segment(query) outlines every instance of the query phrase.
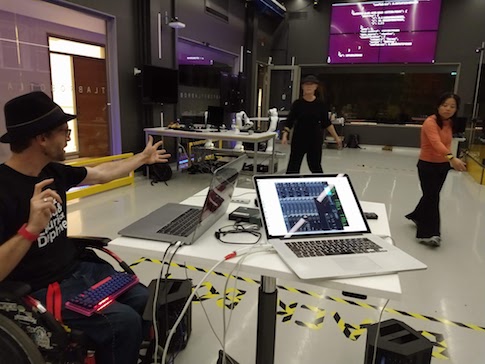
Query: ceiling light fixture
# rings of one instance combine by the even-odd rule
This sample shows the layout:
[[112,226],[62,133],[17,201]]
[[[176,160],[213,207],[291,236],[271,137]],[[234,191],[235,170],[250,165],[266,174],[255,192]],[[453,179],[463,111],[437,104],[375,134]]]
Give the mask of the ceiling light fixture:
[[169,23],[168,24],[171,28],[176,29],[182,29],[186,27],[185,23],[179,21],[178,17],[173,17]]

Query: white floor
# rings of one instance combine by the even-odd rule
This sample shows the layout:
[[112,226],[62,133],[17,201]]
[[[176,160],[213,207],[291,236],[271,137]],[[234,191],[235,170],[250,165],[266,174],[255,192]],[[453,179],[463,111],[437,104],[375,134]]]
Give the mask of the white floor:
[[[416,228],[403,216],[413,209],[420,196],[416,167],[418,149],[396,148],[392,151],[382,151],[380,147],[368,146],[362,149],[324,150],[323,165],[326,173],[343,172],[350,175],[355,189],[361,200],[386,203],[392,235],[398,246],[428,265],[428,270],[400,274],[403,295],[399,301],[390,301],[382,320],[394,318],[407,324],[434,342],[432,363],[477,364],[485,363],[485,292],[483,285],[485,274],[485,187],[477,184],[466,174],[450,172],[441,195],[442,229],[442,247],[432,248],[418,244],[414,238]],[[340,296],[339,292],[308,286],[297,286],[290,282],[278,282],[280,300],[277,327],[275,364],[320,363],[345,364],[364,363],[366,331],[361,325],[377,322],[384,300],[373,298],[364,301],[350,298],[346,301],[337,302],[332,299]],[[69,234],[117,237],[117,231],[166,202],[179,202],[207,186],[209,174],[176,173],[167,185],[159,183],[152,186],[143,176],[137,176],[135,185],[68,202]],[[239,281],[237,299],[227,340],[227,352],[241,364],[255,363],[255,346],[258,285],[249,281]],[[187,348],[177,356],[175,363],[216,363],[220,346],[210,328],[200,303],[193,303],[193,330]],[[222,302],[225,278],[213,275],[200,292],[204,299],[203,304],[218,335],[222,336]],[[160,269],[159,264],[143,261],[133,268],[146,284],[157,275]],[[175,277],[183,278],[187,274],[196,283],[203,277],[203,273],[175,266],[170,269]],[[141,256],[120,252],[130,264],[138,261]],[[251,187],[250,178],[242,178],[240,186]],[[284,159],[278,169],[283,172],[287,165]],[[324,298],[317,298],[306,293],[318,293]],[[302,172],[308,172],[305,160]],[[302,293],[294,293],[293,288],[299,288]]]

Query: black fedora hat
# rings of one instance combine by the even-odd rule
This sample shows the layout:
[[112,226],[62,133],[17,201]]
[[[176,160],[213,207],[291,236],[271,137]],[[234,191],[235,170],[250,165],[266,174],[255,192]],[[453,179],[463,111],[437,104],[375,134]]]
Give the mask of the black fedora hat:
[[320,82],[318,78],[316,76],[312,75],[307,75],[303,77],[301,81],[301,84],[308,83],[312,83],[319,84]]
[[66,114],[49,96],[44,93],[39,91],[35,91],[24,95],[19,96],[7,102],[4,107],[5,120],[7,131],[0,139],[1,143],[10,143],[16,140],[33,137],[53,129],[76,117],[76,115]]

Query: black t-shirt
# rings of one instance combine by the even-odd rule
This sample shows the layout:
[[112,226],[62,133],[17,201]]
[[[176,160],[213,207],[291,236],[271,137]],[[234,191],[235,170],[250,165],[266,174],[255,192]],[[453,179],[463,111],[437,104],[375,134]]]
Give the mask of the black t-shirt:
[[16,171],[4,164],[0,164],[0,245],[14,236],[22,225],[28,221],[30,209],[30,200],[33,194],[35,184],[47,178],[54,178],[54,182],[47,187],[57,192],[62,200],[62,204],[54,200],[57,210],[53,215],[48,225],[17,266],[6,279],[25,282],[30,284],[34,290],[42,288],[53,282],[63,280],[75,264],[77,254],[76,247],[67,240],[66,190],[79,184],[87,175],[87,170],[83,167],[73,167],[58,163],[50,163],[43,169],[38,177],[27,176]]
[[289,114],[285,123],[285,127],[294,128],[291,142],[299,141],[304,142],[313,141],[323,141],[323,129],[325,129],[331,125],[328,115],[328,108],[323,100],[317,98],[314,101],[310,102],[301,98],[294,101],[291,107]]

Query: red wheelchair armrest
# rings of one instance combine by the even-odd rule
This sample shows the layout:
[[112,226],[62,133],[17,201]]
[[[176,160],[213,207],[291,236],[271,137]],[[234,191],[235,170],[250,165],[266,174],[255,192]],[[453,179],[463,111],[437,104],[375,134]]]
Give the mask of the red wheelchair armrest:
[[91,246],[92,247],[99,248],[106,247],[111,240],[110,238],[103,237],[81,236],[69,236],[68,239],[73,242],[80,247],[87,247]]

